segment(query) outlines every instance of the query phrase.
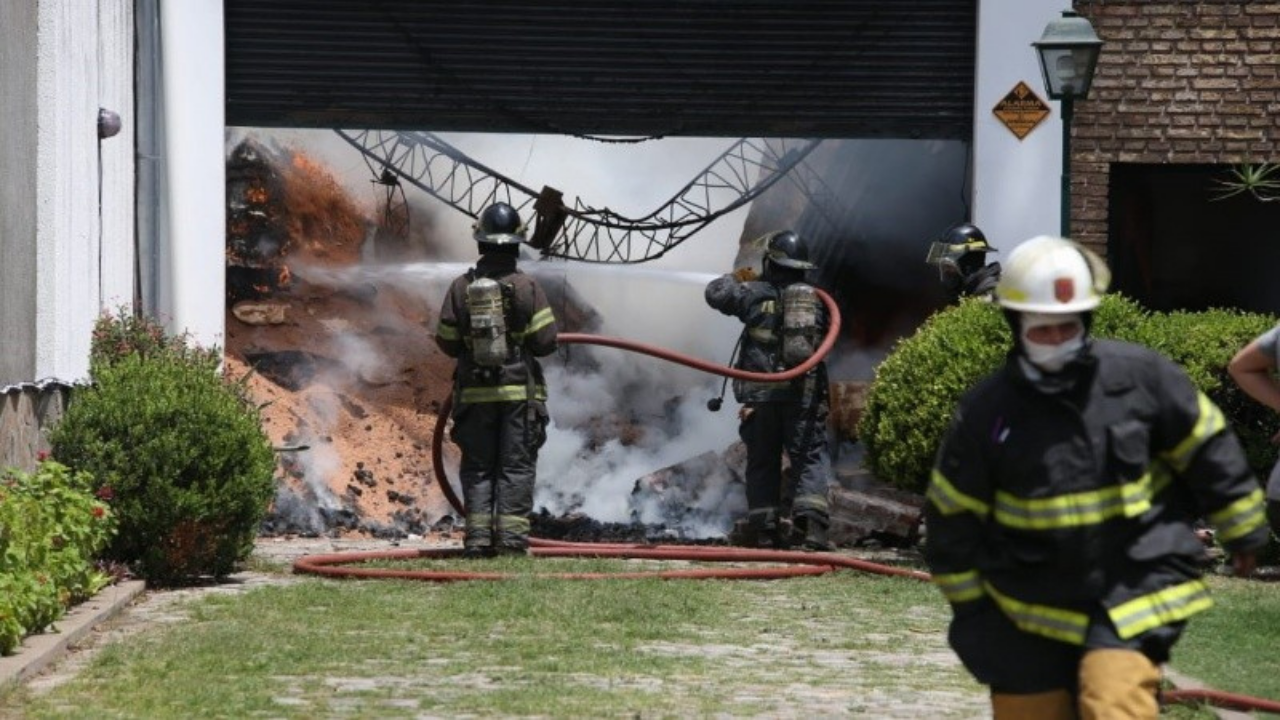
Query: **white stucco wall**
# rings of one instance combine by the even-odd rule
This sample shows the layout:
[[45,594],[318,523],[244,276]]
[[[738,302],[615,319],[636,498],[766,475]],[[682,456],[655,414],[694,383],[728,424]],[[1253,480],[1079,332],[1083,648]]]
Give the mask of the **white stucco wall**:
[[0,32],[4,33],[0,47],[0,120],[7,141],[0,143],[0,339],[0,387],[17,382],[32,380],[35,370],[36,190],[34,181],[37,155],[34,139],[36,124],[34,107],[37,79],[37,13],[35,4],[23,2],[0,2]]
[[[1006,255],[1017,243],[1040,234],[1058,234],[1060,227],[1060,200],[1062,133],[1059,102],[1048,99],[1032,43],[1042,35],[1045,25],[1071,6],[1066,0],[980,0],[978,24],[973,152],[974,156],[973,219],[1000,252],[996,260]],[[993,109],[1022,80],[1051,108],[1051,114],[1020,141],[993,113]]]
[[159,277],[157,281],[158,313],[172,331],[188,333],[192,340],[204,346],[223,345],[225,334],[225,145],[223,9],[221,0],[160,0],[161,33],[162,173],[164,180],[161,202],[166,203],[158,224]]
[[[100,311],[132,298],[133,197],[133,135],[127,120],[132,103],[132,4],[93,0],[37,3],[36,82],[34,97],[17,97],[17,103],[35,115],[35,177],[16,180],[34,183],[36,233],[34,366],[31,378],[9,378],[23,380],[54,377],[70,382],[86,377],[92,326]],[[97,131],[98,110],[103,105],[117,109],[126,120],[120,135],[99,142]]]

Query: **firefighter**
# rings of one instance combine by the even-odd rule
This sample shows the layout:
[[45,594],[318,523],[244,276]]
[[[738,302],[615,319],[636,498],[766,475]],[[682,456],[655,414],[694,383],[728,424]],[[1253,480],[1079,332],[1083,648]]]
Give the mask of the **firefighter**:
[[1157,718],[1160,663],[1166,662],[1188,619],[1212,604],[1200,570],[1205,551],[1192,526],[1201,516],[1213,524],[1239,575],[1252,573],[1255,552],[1268,541],[1262,491],[1222,413],[1172,361],[1144,346],[1090,337],[1091,318],[1110,277],[1100,257],[1070,240],[1041,235],[1014,248],[995,293],[1012,333],[1013,345],[1003,367],[974,386],[962,398],[940,448],[927,491],[925,557],[933,578],[954,611],[948,642],[974,678],[990,687],[994,718]]
[[457,359],[454,380],[451,436],[461,450],[460,475],[466,508],[464,556],[473,557],[527,553],[538,450],[545,443],[548,420],[546,387],[538,357],[549,355],[556,349],[557,324],[542,287],[530,276],[517,269],[518,250],[527,232],[515,208],[501,201],[483,210],[473,232],[480,254],[477,264],[452,282],[440,312],[435,340],[444,353]]
[[1001,267],[998,262],[986,263],[986,254],[997,250],[989,245],[983,232],[977,227],[969,223],[960,223],[949,228],[940,240],[932,243],[925,262],[938,266],[940,278],[951,303],[968,296],[990,297],[996,286],[1001,274]]
[[[734,395],[741,405],[739,434],[747,449],[746,488],[748,515],[735,525],[729,539],[736,545],[774,547],[800,546],[813,550],[828,550],[827,533],[829,521],[827,491],[832,472],[827,442],[828,384],[825,363],[820,363],[804,375],[790,381],[767,383],[734,380]],[[767,235],[761,277],[751,268],[742,268],[711,281],[705,289],[705,300],[711,307],[745,323],[735,367],[749,371],[772,374],[797,366],[812,356],[827,328],[827,315],[812,286],[805,282],[807,270],[813,269],[802,237],[787,229]],[[782,458],[784,451],[791,466],[787,478],[783,478]]]

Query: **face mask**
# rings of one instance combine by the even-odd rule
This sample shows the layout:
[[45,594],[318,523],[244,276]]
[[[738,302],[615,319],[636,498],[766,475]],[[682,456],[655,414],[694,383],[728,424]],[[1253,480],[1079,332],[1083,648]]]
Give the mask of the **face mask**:
[[[1021,323],[1023,352],[1029,362],[1044,372],[1053,373],[1061,371],[1070,361],[1076,357],[1084,346],[1085,338],[1083,320],[1079,314],[1053,315],[1034,313],[1023,313]],[[1036,327],[1051,325],[1058,325],[1066,322],[1077,325],[1077,332],[1073,337],[1059,344],[1044,344],[1031,341],[1027,336],[1027,331]]]

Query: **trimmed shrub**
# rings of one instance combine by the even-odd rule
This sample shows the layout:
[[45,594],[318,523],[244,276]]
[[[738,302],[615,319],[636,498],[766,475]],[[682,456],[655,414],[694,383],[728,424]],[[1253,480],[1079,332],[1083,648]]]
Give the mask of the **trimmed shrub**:
[[[65,415],[49,436],[54,456],[72,467],[91,473],[104,491],[112,494],[121,529],[106,551],[106,557],[126,564],[141,577],[158,584],[180,584],[203,576],[224,577],[252,552],[253,541],[274,492],[275,457],[258,412],[240,384],[226,382],[217,370],[217,352],[190,347],[184,338],[154,338],[151,320],[105,317],[99,321],[90,371],[92,384],[75,389]],[[99,346],[98,338],[109,338],[110,347]]]
[[97,568],[93,562],[115,530],[115,516],[107,504],[93,495],[93,479],[85,472],[74,473],[58,462],[42,460],[31,475],[12,469],[0,475],[0,655],[11,654],[25,636],[41,631],[61,617],[69,607],[85,600],[110,583],[111,577]]
[[[914,334],[900,341],[878,367],[868,393],[866,408],[859,423],[858,436],[865,446],[865,463],[878,479],[910,492],[923,493],[939,445],[961,396],[977,381],[1000,366],[1011,347],[1010,332],[1000,307],[982,298],[968,298],[933,315]],[[1149,317],[1139,304],[1116,293],[1105,296],[1094,316],[1094,335],[1137,341]]]
[[1144,327],[1138,341],[1163,353],[1182,366],[1201,390],[1220,407],[1240,439],[1251,466],[1261,482],[1265,482],[1278,455],[1270,440],[1280,426],[1275,413],[1240,390],[1227,372],[1226,366],[1234,354],[1256,337],[1277,324],[1277,316],[1222,309],[1212,309],[1200,312],[1174,312],[1166,314],[1154,314]]

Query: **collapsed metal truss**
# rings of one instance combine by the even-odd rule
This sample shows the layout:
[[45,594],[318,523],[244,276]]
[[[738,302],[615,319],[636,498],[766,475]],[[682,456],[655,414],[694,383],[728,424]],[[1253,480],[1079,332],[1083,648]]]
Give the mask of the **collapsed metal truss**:
[[[531,206],[539,222],[529,243],[541,250],[543,255],[597,263],[640,263],[658,258],[715,220],[752,201],[803,162],[822,140],[738,140],[667,202],[647,215],[633,219],[605,208],[595,208],[575,198],[571,207],[564,204],[560,191],[548,187],[536,192],[471,158],[432,133],[381,130],[335,131],[360,152],[374,177],[386,179],[389,173],[474,218],[492,202],[509,202],[527,217],[525,209]],[[716,206],[716,197],[732,198]]]

